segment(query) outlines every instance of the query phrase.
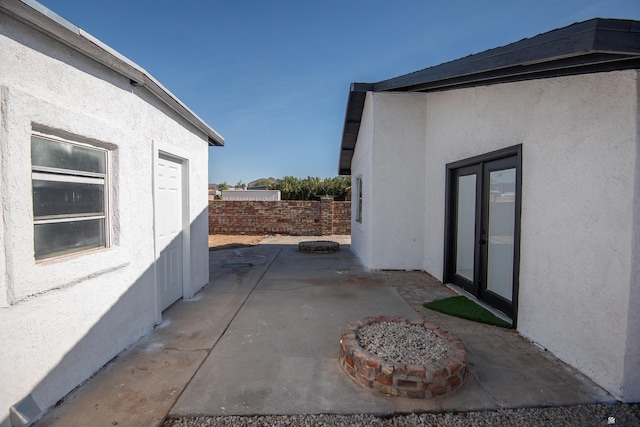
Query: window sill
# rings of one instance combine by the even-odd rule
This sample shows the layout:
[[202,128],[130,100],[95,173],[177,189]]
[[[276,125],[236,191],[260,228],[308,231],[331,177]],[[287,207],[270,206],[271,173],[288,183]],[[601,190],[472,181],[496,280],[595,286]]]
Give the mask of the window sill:
[[107,251],[111,249],[110,247],[99,247],[93,248],[55,255],[45,258],[35,260],[36,265],[44,265],[50,263],[61,262],[81,256],[103,251]]

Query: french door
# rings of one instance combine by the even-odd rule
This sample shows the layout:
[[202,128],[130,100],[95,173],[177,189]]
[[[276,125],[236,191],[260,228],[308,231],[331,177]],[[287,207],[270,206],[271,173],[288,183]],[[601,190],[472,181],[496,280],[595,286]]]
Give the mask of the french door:
[[521,189],[521,147],[517,146],[447,165],[447,199],[445,250],[445,281],[456,284],[475,296],[512,318],[515,325],[518,287]]

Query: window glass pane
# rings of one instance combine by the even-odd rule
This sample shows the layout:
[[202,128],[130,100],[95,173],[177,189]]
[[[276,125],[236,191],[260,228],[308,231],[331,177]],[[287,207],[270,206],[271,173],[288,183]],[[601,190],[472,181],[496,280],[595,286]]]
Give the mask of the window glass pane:
[[35,218],[51,215],[97,214],[104,215],[104,184],[95,184],[72,182],[40,180],[33,179],[33,206]]
[[106,172],[106,152],[83,147],[71,144],[50,140],[36,136],[32,136],[32,165],[37,166],[80,171],[103,174]]
[[463,176],[458,177],[457,215],[456,258],[456,273],[472,282],[474,281],[475,232],[476,212],[476,174]]
[[489,219],[487,289],[501,296],[510,301],[512,300],[513,278],[514,235],[515,223],[515,195],[516,173],[515,168],[490,172]]
[[74,252],[86,249],[101,247],[106,246],[104,219],[93,220],[40,224],[34,224],[35,256],[36,260]]

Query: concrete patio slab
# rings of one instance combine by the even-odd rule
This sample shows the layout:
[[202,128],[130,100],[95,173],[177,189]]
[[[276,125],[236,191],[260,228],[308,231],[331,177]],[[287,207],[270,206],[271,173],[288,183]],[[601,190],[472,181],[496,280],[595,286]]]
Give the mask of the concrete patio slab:
[[159,426],[183,389],[207,356],[207,350],[185,351],[157,348],[153,349],[137,347],[112,362],[88,382],[65,398],[64,403],[50,411],[37,425],[61,427],[113,426]]
[[[63,403],[49,411],[35,426],[76,427],[96,426],[156,426],[161,424],[172,406],[218,341],[280,250],[277,246],[255,247],[250,253],[233,249],[220,252],[210,258],[210,284],[204,288],[192,299],[179,301],[163,312],[163,322],[150,334],[108,364],[92,378],[65,398]],[[236,267],[240,264],[251,264],[250,268]]]
[[[297,251],[297,241],[288,236],[281,245],[276,239],[254,247],[210,252],[211,282],[192,300],[179,301],[163,313],[163,323],[135,346],[117,358],[45,416],[37,425],[69,426],[98,425],[139,426],[160,424],[164,418],[199,415],[311,414],[328,413],[346,414],[363,413],[378,415],[427,411],[456,411],[609,402],[614,400],[597,385],[523,338],[515,331],[480,324],[427,310],[421,303],[453,295],[453,291],[425,273],[397,271],[372,272],[364,270],[347,245],[342,244],[340,251],[332,254],[308,254]],[[467,349],[469,375],[465,384],[453,394],[438,399],[426,400],[389,397],[358,386],[342,372],[338,364],[339,340],[342,327],[351,320],[383,314],[425,318],[460,336]]]
[[251,414],[350,413],[357,412],[384,413],[395,409],[382,394],[371,396],[369,392],[358,387],[343,374],[337,363],[340,335],[343,326],[350,321],[364,317],[385,314],[417,317],[416,313],[384,280],[362,269],[348,250],[334,254],[307,254],[299,252],[296,246],[285,246],[259,283],[218,344],[189,385],[171,412],[170,416],[198,415]]

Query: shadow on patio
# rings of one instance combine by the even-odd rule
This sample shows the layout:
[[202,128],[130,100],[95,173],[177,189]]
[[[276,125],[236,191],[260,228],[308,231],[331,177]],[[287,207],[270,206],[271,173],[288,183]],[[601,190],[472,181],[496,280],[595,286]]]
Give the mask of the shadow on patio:
[[[167,417],[274,414],[370,414],[379,415],[431,411],[455,411],[565,405],[614,401],[607,393],[588,379],[521,337],[517,332],[476,323],[423,309],[421,303],[453,295],[453,291],[423,272],[366,271],[345,244],[338,253],[320,255],[300,253],[296,242],[310,238],[269,238],[258,246],[209,252],[210,282],[193,300],[181,300],[162,314],[166,320],[152,333],[108,365],[86,384],[67,397],[64,403],[50,412],[38,425],[86,425],[88,420],[110,425],[146,425],[145,420]],[[389,397],[358,386],[344,374],[338,364],[339,343],[342,326],[352,320],[379,315],[402,315],[408,318],[423,317],[460,337],[466,345],[469,375],[462,388],[450,395],[430,400]],[[149,359],[156,348],[171,349],[204,362],[160,367]],[[135,403],[153,399],[164,400],[157,408],[170,408],[167,414],[137,413]],[[154,394],[156,383],[166,381],[166,370],[174,371],[169,378],[184,378],[172,384],[170,396]]]

